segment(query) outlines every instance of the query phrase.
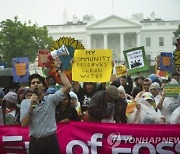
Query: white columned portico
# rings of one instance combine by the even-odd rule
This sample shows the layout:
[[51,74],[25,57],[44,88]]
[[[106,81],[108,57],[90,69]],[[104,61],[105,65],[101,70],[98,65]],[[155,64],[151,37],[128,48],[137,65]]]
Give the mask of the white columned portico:
[[124,61],[124,57],[123,53],[124,49],[124,33],[120,33],[120,61]]
[[87,35],[87,49],[91,49],[91,34],[89,32]]
[[136,33],[137,37],[137,47],[140,47],[141,45],[141,39],[140,32],[138,32]]
[[105,49],[109,48],[107,46],[107,36],[108,34],[107,33],[103,33],[104,39],[104,49]]

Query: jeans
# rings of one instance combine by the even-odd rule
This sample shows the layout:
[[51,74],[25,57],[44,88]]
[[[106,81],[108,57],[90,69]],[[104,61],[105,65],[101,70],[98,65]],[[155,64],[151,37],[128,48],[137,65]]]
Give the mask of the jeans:
[[60,150],[56,134],[52,134],[46,137],[44,137],[36,138],[31,136],[30,138],[29,149],[29,154],[60,154]]

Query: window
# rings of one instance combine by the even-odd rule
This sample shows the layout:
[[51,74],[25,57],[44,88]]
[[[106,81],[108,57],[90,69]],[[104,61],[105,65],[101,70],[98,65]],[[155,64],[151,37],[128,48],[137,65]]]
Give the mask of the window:
[[146,38],[146,46],[151,46],[151,40],[148,36],[148,38]]
[[159,46],[164,46],[164,38],[163,37],[159,37]]

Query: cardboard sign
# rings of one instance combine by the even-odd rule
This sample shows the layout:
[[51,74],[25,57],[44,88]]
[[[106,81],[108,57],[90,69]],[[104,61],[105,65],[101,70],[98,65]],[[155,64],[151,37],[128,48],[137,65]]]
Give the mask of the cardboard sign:
[[28,82],[29,74],[29,61],[28,57],[21,57],[17,58],[13,58],[12,60],[13,66],[13,81],[16,82]]
[[168,52],[161,52],[160,57],[160,70],[170,72],[174,71],[173,70],[173,64],[172,66],[173,61],[172,57],[172,53]]
[[72,80],[76,81],[87,82],[109,82],[110,80],[111,75],[112,71],[112,50],[75,50],[74,59],[74,63],[72,69]]
[[124,56],[126,61],[126,65],[129,70],[128,71],[129,74],[131,74],[144,71],[148,70],[147,60],[146,57],[144,49],[144,47],[137,47],[139,48],[135,48],[123,51],[124,52]]
[[45,67],[46,63],[47,63],[48,59],[49,50],[41,50],[41,48],[38,52],[38,67]]
[[127,70],[125,66],[123,65],[119,65],[115,66],[116,73],[117,77],[118,77],[122,76],[127,75]]
[[166,84],[164,89],[165,91],[165,96],[170,97],[177,97],[179,95],[180,91],[180,84]]

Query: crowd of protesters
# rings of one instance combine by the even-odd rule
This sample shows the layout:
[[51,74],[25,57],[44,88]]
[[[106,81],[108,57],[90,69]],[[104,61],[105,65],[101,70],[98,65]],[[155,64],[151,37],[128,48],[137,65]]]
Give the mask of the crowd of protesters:
[[[123,123],[160,124],[158,123],[171,124],[180,123],[180,95],[177,97],[167,97],[164,92],[164,84],[179,84],[180,80],[180,74],[177,72],[173,72],[166,82],[159,77],[153,74],[146,78],[142,76],[139,76],[132,79],[130,75],[124,75],[117,78],[109,83],[104,83],[86,82],[82,83],[75,81],[71,81],[71,90],[67,93],[65,97],[57,106],[55,110],[55,114],[56,122],[66,123],[70,121],[85,121],[100,122],[119,123]],[[10,91],[5,94],[1,88],[0,91],[0,100],[1,108],[2,112],[0,112],[2,117],[1,124],[11,125],[20,124],[20,114],[21,102],[25,99],[30,99],[33,93],[31,87],[20,87],[14,91]],[[48,76],[45,81],[46,81],[46,85],[43,91],[45,94],[45,96],[52,95],[59,91],[63,85],[57,85],[55,78],[52,76]]]

